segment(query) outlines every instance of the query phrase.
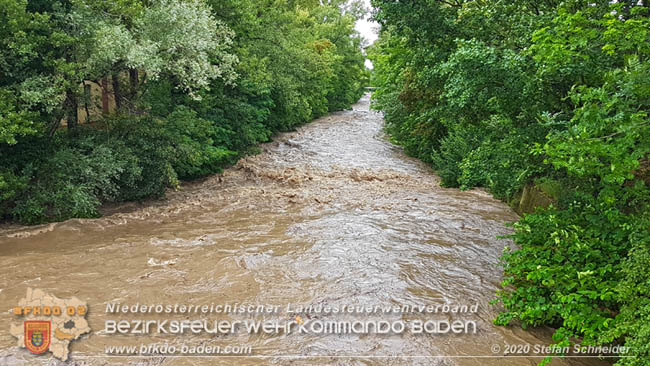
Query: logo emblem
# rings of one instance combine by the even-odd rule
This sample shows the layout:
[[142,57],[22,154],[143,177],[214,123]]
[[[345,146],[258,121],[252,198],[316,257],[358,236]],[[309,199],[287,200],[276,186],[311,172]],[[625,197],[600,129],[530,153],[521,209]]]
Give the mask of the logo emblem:
[[51,321],[24,321],[24,339],[25,347],[31,352],[37,354],[43,353],[48,350],[51,338]]

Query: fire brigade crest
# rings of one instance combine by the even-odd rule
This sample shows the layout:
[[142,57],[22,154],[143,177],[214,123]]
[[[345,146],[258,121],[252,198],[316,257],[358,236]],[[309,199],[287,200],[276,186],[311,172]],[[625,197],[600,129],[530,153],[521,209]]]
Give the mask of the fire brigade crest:
[[80,338],[85,334],[90,333],[91,330],[85,317],[88,310],[87,304],[76,297],[61,299],[38,289],[27,289],[27,293],[10,312],[15,316],[10,327],[10,334],[17,338],[17,345],[35,354],[44,354],[50,351],[53,356],[63,361],[68,359],[70,343]]
[[51,321],[24,321],[24,343],[26,348],[32,353],[39,354],[48,350],[50,344],[51,330]]

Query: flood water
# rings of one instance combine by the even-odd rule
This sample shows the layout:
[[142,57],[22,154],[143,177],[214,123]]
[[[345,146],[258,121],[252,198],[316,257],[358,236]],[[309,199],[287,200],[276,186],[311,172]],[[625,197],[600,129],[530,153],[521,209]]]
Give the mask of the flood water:
[[[352,110],[331,114],[262,146],[262,154],[246,158],[222,174],[184,185],[164,200],[121,206],[105,217],[93,220],[78,219],[35,227],[4,227],[0,233],[0,286],[0,365],[59,364],[50,354],[36,356],[19,347],[7,329],[17,318],[8,312],[30,288],[39,288],[60,298],[76,296],[88,303],[91,334],[72,343],[69,365],[211,365],[215,364],[274,365],[535,365],[541,358],[508,356],[493,358],[493,344],[551,344],[551,329],[523,330],[517,327],[497,327],[492,322],[500,308],[490,304],[501,281],[500,254],[510,240],[497,238],[511,232],[505,224],[519,218],[510,208],[482,190],[464,191],[439,187],[439,179],[425,164],[406,156],[384,136],[382,115],[371,111],[367,94]],[[108,335],[103,330],[106,319],[197,319],[199,315],[163,315],[106,314],[106,303],[128,304],[278,304],[326,305],[332,307],[360,305],[449,304],[479,306],[476,314],[435,313],[349,314],[299,313],[302,319],[340,320],[345,318],[403,320],[473,320],[477,326],[476,334],[311,334],[149,335]],[[137,345],[157,342],[251,346],[251,358],[150,356],[108,358],[104,348],[109,345]],[[269,315],[216,314],[207,319],[294,319],[296,314],[281,312]],[[554,365],[594,365],[596,360],[556,359]]]

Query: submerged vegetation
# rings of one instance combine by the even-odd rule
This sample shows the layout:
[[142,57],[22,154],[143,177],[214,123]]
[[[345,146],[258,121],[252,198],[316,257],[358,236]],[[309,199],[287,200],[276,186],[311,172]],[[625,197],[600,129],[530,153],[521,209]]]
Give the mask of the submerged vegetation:
[[557,328],[554,339],[561,348],[577,341],[585,345],[623,344],[629,347],[628,358],[619,358],[616,365],[650,365],[650,130],[650,4],[646,1],[501,1],[439,0],[413,1],[372,0],[376,18],[382,25],[380,38],[369,53],[374,65],[374,106],[384,112],[389,134],[409,153],[433,165],[445,186],[468,188],[480,186],[489,188],[497,198],[515,203],[524,189],[532,187],[544,192],[554,203],[526,214],[515,225],[514,246],[503,254],[504,282],[497,300],[505,307],[496,322],[503,325],[518,323],[524,327],[546,325]]
[[97,217],[101,203],[160,197],[168,187],[176,187],[181,179],[190,179],[217,172],[278,132],[290,130],[330,111],[347,108],[361,96],[367,79],[360,39],[353,26],[365,10],[357,4],[336,0],[323,4],[314,0],[118,0],[114,1],[84,0],[0,0],[0,177],[0,218],[32,224],[75,217]]

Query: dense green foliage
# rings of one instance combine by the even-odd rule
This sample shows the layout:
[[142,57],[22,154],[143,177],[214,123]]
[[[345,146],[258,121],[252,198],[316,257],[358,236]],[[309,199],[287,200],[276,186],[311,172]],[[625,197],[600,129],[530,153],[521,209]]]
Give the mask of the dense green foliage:
[[515,224],[514,247],[503,252],[504,282],[497,299],[505,307],[496,322],[505,325],[515,321],[524,326],[549,325],[558,328],[553,339],[562,346],[578,341],[587,344],[626,344],[634,357],[619,359],[618,365],[650,365],[650,129],[650,7],[647,1],[509,1],[431,0],[412,2],[374,0],[375,17],[382,25],[381,37],[369,53],[374,65],[374,105],[385,113],[388,132],[407,152],[433,164],[446,186],[487,187],[499,198],[510,201],[527,185],[554,186],[554,205],[525,215]]
[[[366,76],[359,35],[353,29],[354,23],[365,11],[360,5],[343,1],[283,0],[121,0],[109,1],[87,0],[0,0],[0,187],[0,217],[31,224],[74,217],[97,217],[102,203],[161,196],[167,187],[176,187],[181,179],[190,179],[218,172],[276,133],[290,130],[330,111],[347,108],[361,96]],[[109,91],[115,108],[89,114],[92,107],[107,102],[83,89],[93,84]],[[90,117],[80,120],[78,110],[85,110]]]

